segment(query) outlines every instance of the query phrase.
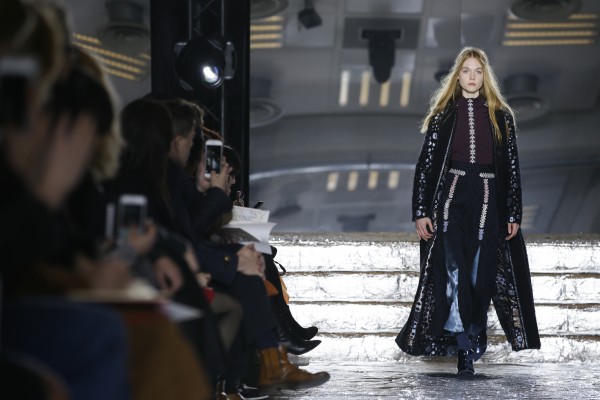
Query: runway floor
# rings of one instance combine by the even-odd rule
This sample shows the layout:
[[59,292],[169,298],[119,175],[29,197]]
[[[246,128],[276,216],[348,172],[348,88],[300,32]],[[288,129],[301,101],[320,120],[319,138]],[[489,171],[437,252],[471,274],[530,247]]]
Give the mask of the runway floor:
[[275,400],[342,399],[409,399],[414,400],[449,399],[546,399],[559,400],[600,399],[600,364],[562,364],[558,363],[536,364],[476,364],[476,375],[469,379],[459,379],[455,374],[455,363],[413,362],[409,363],[391,362],[326,363],[317,361],[304,368],[312,372],[324,370],[331,374],[331,380],[320,387],[295,391],[284,391],[270,398]]

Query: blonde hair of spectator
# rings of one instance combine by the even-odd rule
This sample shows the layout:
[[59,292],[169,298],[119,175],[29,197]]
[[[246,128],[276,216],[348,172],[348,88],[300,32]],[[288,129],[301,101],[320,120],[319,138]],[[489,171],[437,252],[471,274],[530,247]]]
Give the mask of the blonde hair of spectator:
[[[123,148],[125,142],[121,134],[116,112],[115,111],[110,131],[99,138],[93,153],[90,167],[93,178],[98,182],[113,178],[116,174],[119,168],[119,164],[120,154]],[[115,110],[116,98],[114,89],[107,75],[96,58],[88,52],[82,49],[73,48],[77,55],[76,60],[77,65],[82,68],[99,81],[107,92],[112,101]]]

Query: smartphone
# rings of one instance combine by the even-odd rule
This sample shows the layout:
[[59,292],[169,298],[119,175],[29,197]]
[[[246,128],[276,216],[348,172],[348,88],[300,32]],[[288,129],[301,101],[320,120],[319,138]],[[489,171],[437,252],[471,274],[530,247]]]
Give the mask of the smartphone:
[[214,170],[217,174],[221,172],[221,162],[223,154],[223,142],[219,140],[210,139],[206,141],[205,148],[206,162],[205,177],[210,178],[212,170],[213,172]]
[[29,57],[2,57],[0,60],[0,126],[15,126],[21,128],[27,127],[28,121],[28,97],[31,89],[37,79],[39,71],[39,67],[36,59]]
[[263,204],[263,201],[258,201],[254,206],[253,208],[255,209],[259,209]]
[[123,244],[129,233],[130,229],[137,229],[141,232],[143,231],[147,215],[147,199],[144,195],[124,194],[119,197],[117,209],[117,244]]

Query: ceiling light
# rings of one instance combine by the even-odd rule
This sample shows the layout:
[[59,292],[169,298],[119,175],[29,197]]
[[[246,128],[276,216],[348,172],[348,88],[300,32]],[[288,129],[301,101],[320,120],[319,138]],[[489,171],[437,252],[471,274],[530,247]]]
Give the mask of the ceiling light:
[[322,25],[322,20],[321,18],[314,8],[313,4],[311,0],[305,0],[304,4],[304,8],[298,13],[298,19],[302,26],[303,26],[307,29],[313,28]]
[[389,80],[391,75],[391,71],[395,63],[395,51],[396,49],[395,40],[400,38],[401,34],[399,30],[364,30],[361,37],[368,40],[369,63],[373,70],[373,75],[376,81],[381,84]]
[[340,106],[345,106],[348,104],[349,92],[349,88],[351,73],[349,70],[343,70],[341,74],[340,81],[340,88],[339,97],[338,101]]
[[359,172],[355,171],[350,172],[350,173],[348,177],[347,188],[348,191],[355,191],[358,185]]
[[134,1],[126,0],[105,1],[106,6],[109,18],[109,22],[101,26],[97,30],[97,36],[104,46],[123,53],[130,54],[136,54],[148,50],[150,43],[150,31],[144,22],[144,7]]
[[409,105],[410,95],[410,91],[412,80],[412,73],[408,71],[407,71],[403,73],[402,78],[402,84],[400,100],[400,106],[402,107],[406,107]]
[[540,117],[546,114],[550,109],[549,101],[541,95],[537,93],[538,77],[532,74],[518,74],[509,77],[505,81],[506,98],[510,105],[516,112],[519,121],[529,121]]
[[220,87],[224,80],[233,78],[234,72],[234,57],[233,44],[223,38],[211,37],[197,36],[184,43],[178,43],[176,46],[177,55],[175,65],[176,70],[181,86],[188,91],[199,90],[204,87],[212,89]]
[[391,189],[395,189],[397,188],[399,183],[400,173],[399,171],[390,171],[388,178],[388,188]]
[[359,98],[359,102],[360,106],[365,106],[368,104],[369,100],[370,73],[368,69],[367,70],[362,72],[361,77],[361,81]]
[[252,0],[250,3],[250,14],[252,19],[256,19],[279,18],[275,15],[284,11],[288,6],[288,0]]
[[521,19],[545,21],[562,20],[566,19],[571,15],[578,12],[581,8],[582,5],[581,0],[518,0],[513,2],[510,9],[513,14]]

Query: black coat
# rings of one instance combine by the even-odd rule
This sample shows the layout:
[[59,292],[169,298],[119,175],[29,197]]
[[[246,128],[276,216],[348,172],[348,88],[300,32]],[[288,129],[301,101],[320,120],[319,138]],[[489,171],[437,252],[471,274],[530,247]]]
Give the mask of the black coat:
[[[442,252],[436,251],[439,245],[435,231],[442,213],[440,208],[445,178],[449,169],[452,141],[456,123],[457,109],[455,104],[450,103],[445,110],[432,118],[425,136],[423,147],[415,171],[413,194],[413,220],[425,217],[431,218],[434,226],[434,235],[429,241],[420,241],[420,277],[416,295],[408,320],[396,339],[398,346],[407,353],[413,355],[450,355],[456,352],[456,342],[454,338],[443,334],[443,322],[447,317],[444,304],[439,304],[441,297],[435,294],[446,289],[435,285],[434,271],[445,269],[434,268],[434,263],[444,262],[442,258],[433,256]],[[495,288],[492,298],[497,315],[508,341],[515,351],[541,347],[535,313],[529,268],[525,244],[520,230],[515,238],[505,241],[507,222],[521,223],[522,211],[521,188],[515,126],[511,114],[497,110],[496,116],[502,137],[501,143],[494,142],[494,158],[497,181],[500,230],[498,234],[499,246]]]

